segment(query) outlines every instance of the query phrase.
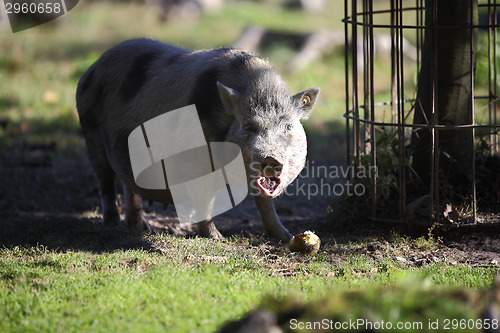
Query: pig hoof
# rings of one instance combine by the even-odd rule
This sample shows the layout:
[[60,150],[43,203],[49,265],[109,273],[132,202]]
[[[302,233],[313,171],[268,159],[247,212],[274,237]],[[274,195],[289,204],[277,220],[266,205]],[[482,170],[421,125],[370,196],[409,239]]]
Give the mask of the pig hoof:
[[103,221],[104,225],[109,226],[115,226],[119,224],[120,222],[120,217],[118,213],[116,212],[108,212],[103,214]]
[[151,231],[151,227],[144,217],[141,215],[133,218],[129,218],[129,217],[126,218],[126,222],[130,230],[136,230],[140,232],[145,231]]
[[145,231],[152,234],[153,230],[150,224],[143,218],[143,231]]
[[280,240],[285,243],[289,243],[293,236],[288,232],[286,234],[281,236],[282,237],[279,237]]
[[205,220],[204,222],[200,222],[198,225],[199,231],[202,236],[213,239],[219,240],[224,238],[220,232],[217,229],[212,221],[207,222]]
[[278,232],[267,232],[271,235],[270,236],[282,241],[283,242],[288,244],[292,238],[293,236],[285,229],[286,230],[281,230]]

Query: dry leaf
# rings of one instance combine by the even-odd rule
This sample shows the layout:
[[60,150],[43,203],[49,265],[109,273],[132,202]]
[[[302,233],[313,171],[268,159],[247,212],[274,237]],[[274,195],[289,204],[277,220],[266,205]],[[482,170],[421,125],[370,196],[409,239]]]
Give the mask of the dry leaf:
[[446,207],[443,213],[444,217],[450,222],[452,223],[456,223],[458,222],[459,214],[452,206],[451,204],[446,204]]

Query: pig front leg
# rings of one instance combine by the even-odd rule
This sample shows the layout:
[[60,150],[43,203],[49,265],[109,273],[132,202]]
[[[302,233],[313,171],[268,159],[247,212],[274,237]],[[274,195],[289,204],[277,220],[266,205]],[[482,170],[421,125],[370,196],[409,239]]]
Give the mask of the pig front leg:
[[200,222],[198,225],[199,231],[199,233],[203,236],[204,236],[208,238],[217,239],[223,239],[223,238],[222,234],[218,231],[214,223],[211,219]]
[[266,232],[273,237],[288,243],[292,237],[292,236],[288,231],[282,224],[276,212],[273,199],[260,196],[254,196],[255,203],[259,211],[261,217],[262,223]]

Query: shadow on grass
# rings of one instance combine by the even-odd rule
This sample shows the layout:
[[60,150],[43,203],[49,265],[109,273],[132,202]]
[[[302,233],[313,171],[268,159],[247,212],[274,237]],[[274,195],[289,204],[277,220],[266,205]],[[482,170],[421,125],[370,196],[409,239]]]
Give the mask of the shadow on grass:
[[86,218],[99,208],[99,192],[85,152],[84,142],[73,119],[62,117],[51,122],[45,121],[26,121],[16,124],[9,121],[3,128],[0,150],[0,213],[0,247],[26,246],[28,247],[42,245],[50,249],[63,251],[74,250],[97,252],[107,252],[122,249],[149,249],[150,245],[140,233],[133,233],[125,227],[108,228],[102,225],[100,217]]
[[[96,252],[104,252],[122,249],[150,248],[150,244],[139,234],[133,234],[124,227],[106,228],[100,222],[102,218],[94,213],[100,210],[99,190],[87,157],[83,138],[74,118],[63,116],[50,121],[25,120],[17,125],[9,121],[3,129],[3,139],[0,145],[0,213],[0,246],[35,246],[39,244],[54,250],[80,250]],[[306,128],[310,143],[309,158],[318,161],[329,159],[335,159],[336,151],[343,148],[338,124],[325,124],[319,127]],[[277,205],[281,216],[294,222],[289,224],[292,232],[310,228],[314,217],[303,213],[301,218],[295,218],[298,208],[291,212],[288,201]],[[226,228],[222,222],[222,230],[229,234],[237,234],[253,226],[248,222],[242,223],[241,215],[231,215]],[[304,211],[315,210],[323,213],[326,209],[326,201],[314,202],[301,200]],[[181,234],[185,237],[196,234],[194,230],[186,234]],[[177,230],[176,223],[172,223],[172,230]],[[253,201],[248,209],[254,209]],[[254,219],[246,214],[246,219]],[[340,163],[333,161],[326,163]]]
[[0,221],[0,228],[2,232],[0,236],[0,246],[9,248],[14,246],[33,247],[42,245],[50,250],[61,251],[88,251],[96,253],[111,252],[116,250],[145,249],[151,248],[151,244],[145,240],[139,232],[134,233],[123,226],[109,227],[103,226],[100,222],[100,218],[85,218],[68,215],[40,214],[22,214],[5,218]]

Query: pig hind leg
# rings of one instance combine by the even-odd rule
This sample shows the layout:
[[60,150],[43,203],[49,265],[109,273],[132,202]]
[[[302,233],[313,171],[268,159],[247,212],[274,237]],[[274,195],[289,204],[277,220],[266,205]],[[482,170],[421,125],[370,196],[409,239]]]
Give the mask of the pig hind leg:
[[124,185],[125,192],[126,206],[126,221],[129,228],[141,230],[150,229],[149,225],[144,218],[143,215],[142,199],[141,196],[128,187]]
[[96,177],[98,181],[100,193],[103,212],[103,221],[105,225],[116,225],[120,223],[120,218],[117,207],[116,202],[115,175],[114,171],[109,163],[103,144],[97,131],[90,133],[86,133],[85,137],[87,148],[88,156],[94,171]]

